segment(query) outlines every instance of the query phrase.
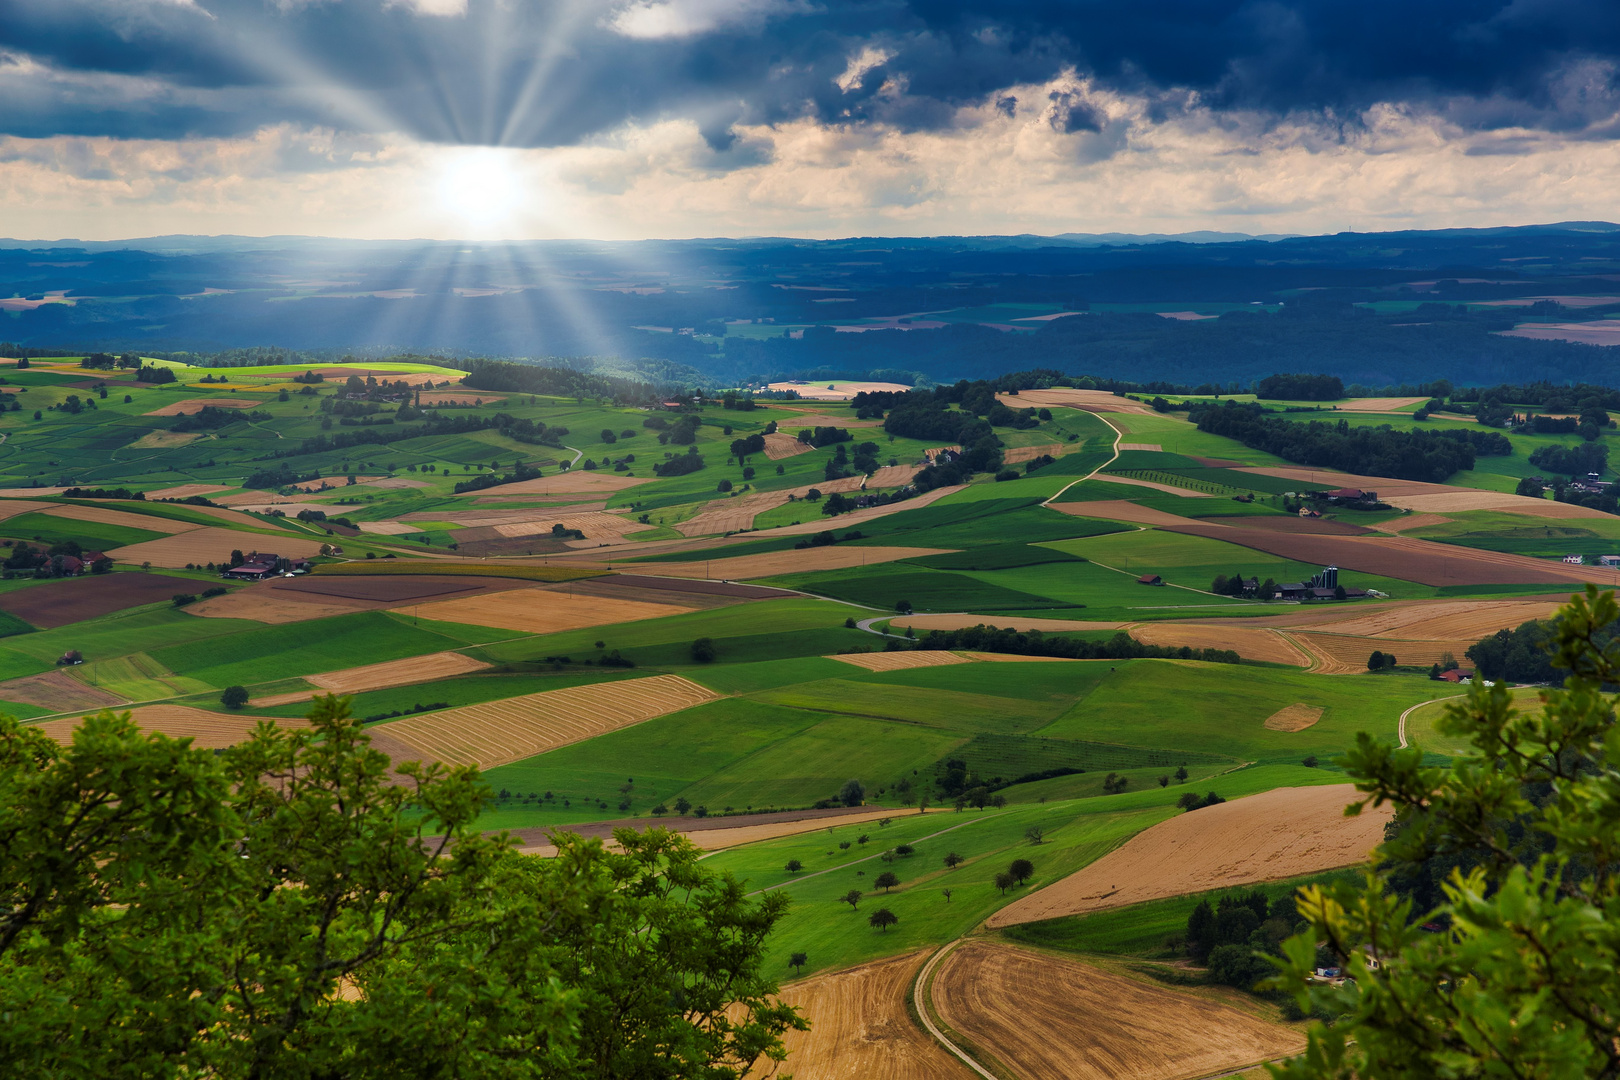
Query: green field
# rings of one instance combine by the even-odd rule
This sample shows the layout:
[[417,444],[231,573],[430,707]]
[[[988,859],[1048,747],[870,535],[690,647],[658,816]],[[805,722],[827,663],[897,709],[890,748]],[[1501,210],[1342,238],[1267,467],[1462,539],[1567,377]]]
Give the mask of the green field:
[[0,523],[0,532],[9,537],[49,545],[76,540],[87,550],[103,550],[162,538],[166,533],[95,522],[52,516],[42,512],[33,512],[14,516]]
[[1030,593],[978,576],[902,564],[782,576],[768,579],[770,584],[807,591],[883,611],[895,611],[898,603],[907,602],[918,612],[1057,610],[1075,606],[1070,602]]

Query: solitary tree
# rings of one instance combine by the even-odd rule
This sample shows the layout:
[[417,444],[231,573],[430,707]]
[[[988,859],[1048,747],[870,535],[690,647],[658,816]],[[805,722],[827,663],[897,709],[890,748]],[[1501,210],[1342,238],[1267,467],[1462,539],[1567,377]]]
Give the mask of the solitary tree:
[[789,964],[796,972],[807,962],[807,955],[802,952],[795,952],[790,955]]
[[795,858],[788,861],[785,867],[786,871],[791,874],[795,874],[799,872],[803,869],[803,864],[800,860]]
[[221,703],[228,708],[235,710],[243,708],[248,704],[249,698],[248,692],[242,685],[234,685],[226,687],[221,696]]
[[677,813],[681,815],[687,814],[693,805],[684,797],[680,797],[675,800],[673,805]]
[[1185,782],[1188,778],[1189,774],[1186,765],[1180,765],[1174,774],[1175,779],[1179,783]]
[[839,799],[847,806],[852,807],[861,805],[864,800],[865,794],[864,785],[858,780],[852,779],[845,782],[840,790]]
[[1033,875],[1034,867],[1030,860],[1020,858],[1012,861],[1007,871],[1020,886]]
[[899,922],[898,917],[886,908],[880,908],[869,916],[868,923],[886,933],[886,928]]
[[851,842],[846,840],[839,843],[838,848],[846,851],[852,846]]
[[869,842],[869,838],[867,834],[862,834],[857,837],[856,843],[859,845],[864,845]]
[[1158,779],[1159,787],[1164,788],[1169,785],[1171,779],[1169,775],[1161,775]]
[[1001,872],[996,874],[993,880],[994,885],[1005,895],[1006,890],[1014,885],[1015,881],[1012,875],[1006,872]]
[[691,657],[694,662],[702,664],[712,663],[716,658],[716,651],[712,638],[702,637],[693,641],[690,648]]
[[1026,829],[1024,834],[1026,839],[1033,845],[1039,845],[1043,842],[1045,829],[1041,826],[1031,826]]
[[1367,669],[1373,671],[1381,670],[1385,665],[1385,659],[1382,651],[1376,650],[1371,653],[1367,662]]
[[885,871],[876,878],[874,882],[874,886],[885,890],[886,892],[899,885],[900,881],[894,873],[889,871]]
[[858,910],[858,905],[863,896],[862,892],[851,888],[844,896],[840,898],[842,902],[849,904],[853,909]]
[[950,902],[952,894],[952,890],[949,888],[942,889],[942,894],[948,903]]
[[904,857],[912,855],[915,850],[913,846],[909,844],[900,844],[894,849],[894,853],[899,856]]
[[945,854],[944,863],[948,869],[953,869],[965,861],[964,857],[954,851]]

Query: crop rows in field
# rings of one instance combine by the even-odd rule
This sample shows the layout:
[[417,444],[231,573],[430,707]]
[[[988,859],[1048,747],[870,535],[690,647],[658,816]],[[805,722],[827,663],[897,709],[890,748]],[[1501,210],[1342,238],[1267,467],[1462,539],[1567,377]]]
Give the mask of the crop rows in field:
[[660,676],[568,688],[408,718],[382,726],[378,731],[435,760],[489,769],[715,699],[719,695],[676,675]]
[[[1030,773],[1059,768],[1069,768],[1087,771],[1148,767],[1173,768],[1183,765],[1212,765],[1225,763],[1229,760],[1217,755],[1168,749],[1152,749],[1115,744],[1029,735],[981,732],[964,745],[951,752],[947,759],[959,759],[985,779],[998,776],[1008,780]],[[936,774],[944,774],[946,763],[944,759],[935,765]]]

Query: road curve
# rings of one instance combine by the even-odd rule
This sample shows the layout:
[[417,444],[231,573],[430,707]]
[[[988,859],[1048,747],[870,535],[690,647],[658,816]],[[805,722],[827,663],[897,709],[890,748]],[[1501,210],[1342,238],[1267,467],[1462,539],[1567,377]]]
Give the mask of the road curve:
[[1408,747],[1408,742],[1406,730],[1408,716],[1416,710],[1429,704],[1457,699],[1466,696],[1465,693],[1422,702],[1407,709],[1400,716],[1398,726],[1398,732],[1399,748],[1404,749]]
[[987,1070],[946,1036],[933,1021],[928,1012],[927,990],[928,980],[935,967],[962,939],[958,939],[944,946],[931,957],[918,973],[913,988],[914,1006],[920,1020],[927,1031],[947,1050],[985,1080],[1000,1080],[995,1075]]

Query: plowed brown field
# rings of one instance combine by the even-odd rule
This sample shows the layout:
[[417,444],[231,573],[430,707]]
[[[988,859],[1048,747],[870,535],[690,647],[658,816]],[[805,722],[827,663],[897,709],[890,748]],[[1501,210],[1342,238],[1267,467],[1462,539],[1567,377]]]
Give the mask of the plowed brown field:
[[931,998],[941,1017],[1023,1080],[1183,1080],[1237,1070],[1301,1050],[1305,1044],[1304,1034],[1206,999],[1153,986],[1074,961],[988,941],[970,939],[945,958],[933,980]]
[[1298,704],[1294,704],[1285,707],[1267,718],[1263,725],[1266,729],[1288,732],[1295,732],[1307,729],[1317,723],[1324,712],[1324,708]]
[[579,628],[635,621],[681,613],[693,609],[667,604],[656,604],[594,596],[577,596],[561,591],[542,589],[518,589],[477,596],[419,604],[402,610],[422,618],[534,633],[550,633]]
[[86,521],[167,534],[177,534],[194,530],[202,527],[195,523],[92,506],[57,505],[42,511],[49,516],[74,520]]
[[395,661],[362,666],[307,677],[307,682],[333,693],[352,694],[372,690],[450,678],[489,668],[488,664],[459,653],[449,651]]
[[[225,715],[187,706],[173,705],[140,706],[131,711],[133,719],[144,731],[161,733],[174,738],[190,737],[198,749],[220,749],[234,745],[249,736],[260,721],[256,718]],[[49,721],[38,726],[50,737],[63,744],[71,741],[72,734],[82,718]],[[307,727],[307,722],[300,719],[279,718],[274,721],[280,727]]]
[[936,554],[947,553],[947,549],[904,547],[835,545],[823,547],[720,558],[705,562],[656,564],[658,575],[677,577],[710,578],[721,580],[745,580],[785,574],[871,565]]
[[1256,529],[1241,529],[1200,523],[1161,526],[1167,530],[1226,541],[1297,561],[1328,565],[1436,586],[1498,584],[1565,584],[1580,581],[1606,581],[1613,576],[1606,571],[1517,555],[1439,544],[1402,536],[1343,536],[1277,533]]
[[1384,824],[1392,817],[1392,809],[1367,807],[1358,818],[1343,817],[1343,808],[1358,797],[1351,784],[1281,789],[1178,815],[1142,832],[1092,864],[995,912],[986,923],[993,928],[1122,906],[1167,897],[1292,877],[1362,862],[1382,839]]
[[64,579],[0,593],[0,608],[37,627],[52,629],[136,606],[168,600],[177,593],[193,592],[198,586],[198,581],[158,574],[116,573]]
[[1454,519],[1437,514],[1423,513],[1413,513],[1402,517],[1370,525],[1369,528],[1381,532],[1398,535],[1411,530],[1449,523]]
[[1384,397],[1380,398],[1356,398],[1346,401],[1338,406],[1339,410],[1359,412],[1403,412],[1411,407],[1429,399],[1419,397]]
[[781,460],[814,450],[811,444],[799,441],[795,435],[780,431],[764,436],[765,444],[764,452],[769,460]]
[[1046,504],[1050,508],[1070,515],[1151,525],[1180,525],[1195,524],[1193,519],[1172,514],[1161,510],[1140,506],[1127,500],[1097,500],[1080,502],[1062,502]]
[[1127,630],[1133,638],[1145,644],[1172,647],[1208,648],[1234,651],[1246,659],[1305,667],[1310,666],[1311,657],[1293,646],[1285,636],[1272,629],[1232,625],[1216,626],[1162,622],[1133,625]]
[[376,732],[407,746],[424,759],[472,765],[485,769],[530,757],[560,747],[716,699],[718,695],[697,684],[675,675],[661,675],[538,693],[485,704],[420,715],[380,725]]
[[968,658],[946,650],[914,650],[916,651],[862,653],[833,655],[826,658],[843,662],[875,672],[950,665],[971,662]]
[[110,550],[106,553],[118,562],[138,564],[148,562],[158,567],[179,568],[192,564],[228,561],[232,549],[272,551],[284,557],[309,558],[319,554],[321,542],[287,535],[265,535],[244,533],[222,528],[205,527],[174,535]]
[[24,499],[14,500],[8,499],[0,502],[0,521],[29,512],[57,508],[60,504]]
[[147,492],[146,496],[148,500],[183,499],[193,496],[206,496],[219,492],[231,490],[230,486],[225,486],[210,484],[185,484]]
[[[798,1007],[812,1024],[809,1032],[790,1032],[783,1038],[789,1055],[781,1071],[808,1080],[975,1080],[975,1074],[950,1055],[909,1018],[905,1003],[910,982],[927,954],[920,951],[814,977],[785,988],[780,996],[785,1003]],[[771,1073],[758,1068],[748,1077],[761,1080]]]
[[117,706],[125,699],[76,680],[64,671],[57,670],[0,682],[0,700],[20,702],[59,712]]

